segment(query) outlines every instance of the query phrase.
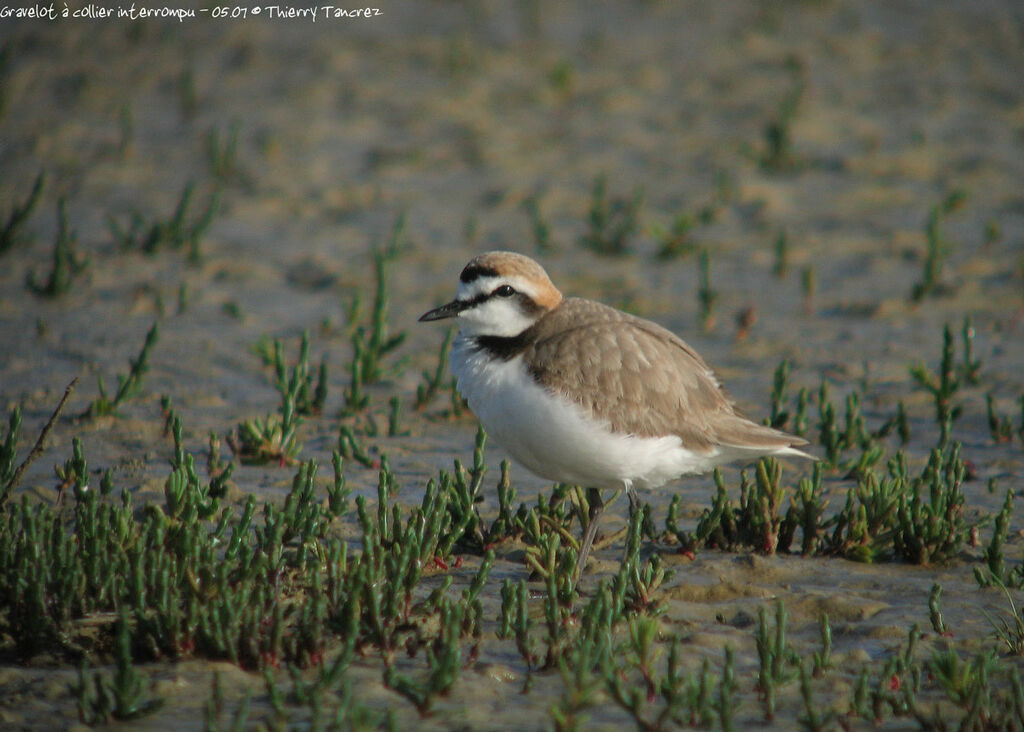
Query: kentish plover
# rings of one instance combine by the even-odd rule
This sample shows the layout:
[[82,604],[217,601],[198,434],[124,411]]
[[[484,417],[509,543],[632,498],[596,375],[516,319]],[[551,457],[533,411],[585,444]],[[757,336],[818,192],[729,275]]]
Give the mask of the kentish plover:
[[739,413],[707,364],[687,343],[657,324],[591,300],[563,297],[538,262],[517,253],[498,251],[475,256],[461,271],[455,300],[422,315],[421,322],[455,317],[461,329],[451,351],[451,367],[460,391],[489,434],[520,464],[544,479],[587,487],[589,522],[581,541],[577,572],[583,571],[604,505],[600,490],[624,488],[635,506],[635,489],[654,488],[682,475],[703,473],[727,462],[751,460],[764,455],[811,457],[795,447],[807,444],[806,440],[746,419]]

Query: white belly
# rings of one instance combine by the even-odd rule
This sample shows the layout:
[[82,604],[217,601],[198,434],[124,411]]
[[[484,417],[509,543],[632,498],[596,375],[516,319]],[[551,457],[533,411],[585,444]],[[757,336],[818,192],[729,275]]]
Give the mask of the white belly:
[[657,438],[644,438],[612,433],[608,424],[591,418],[580,406],[559,399],[533,381],[519,357],[506,361],[491,358],[485,353],[476,350],[461,336],[455,342],[451,357],[451,367],[458,380],[458,388],[491,437],[525,467],[539,476],[553,481],[606,489],[623,487],[646,488],[656,487],[683,474],[706,472],[722,461],[715,459],[718,451],[705,455],[682,448],[680,437],[673,435]]

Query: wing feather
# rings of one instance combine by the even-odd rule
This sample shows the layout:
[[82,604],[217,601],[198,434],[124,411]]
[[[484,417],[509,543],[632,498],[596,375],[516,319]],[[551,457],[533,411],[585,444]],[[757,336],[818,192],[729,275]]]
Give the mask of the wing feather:
[[706,453],[717,447],[774,449],[807,443],[799,438],[749,421],[737,413],[731,400],[706,363],[689,345],[667,330],[655,324],[592,301],[571,298],[537,324],[537,339],[524,355],[538,381],[576,403],[595,418],[608,422],[614,431],[648,438],[677,434],[688,449]]

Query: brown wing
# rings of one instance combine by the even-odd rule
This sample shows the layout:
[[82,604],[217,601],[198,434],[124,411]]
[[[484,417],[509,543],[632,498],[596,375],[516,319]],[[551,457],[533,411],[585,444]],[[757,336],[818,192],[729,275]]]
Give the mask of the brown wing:
[[[799,439],[751,422],[736,413],[727,392],[719,385],[709,367],[691,347],[669,331],[657,325],[591,301],[573,299],[566,302],[537,326],[537,340],[526,355],[537,380],[576,402],[595,417],[609,422],[615,431],[646,437],[676,434],[690,450],[707,451],[717,445],[771,448],[803,443]],[[565,385],[559,391],[553,384]]]

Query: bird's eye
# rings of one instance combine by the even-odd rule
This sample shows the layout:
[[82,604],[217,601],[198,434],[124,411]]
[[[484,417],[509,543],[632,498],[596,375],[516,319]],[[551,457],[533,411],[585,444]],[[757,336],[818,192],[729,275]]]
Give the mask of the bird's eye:
[[493,293],[501,297],[505,298],[513,296],[516,292],[512,286],[506,284],[499,287]]

